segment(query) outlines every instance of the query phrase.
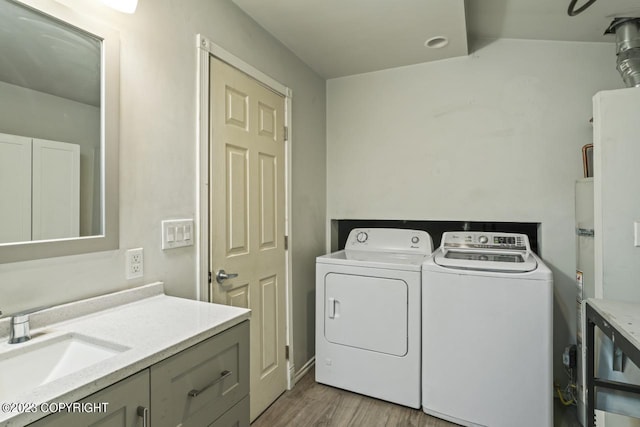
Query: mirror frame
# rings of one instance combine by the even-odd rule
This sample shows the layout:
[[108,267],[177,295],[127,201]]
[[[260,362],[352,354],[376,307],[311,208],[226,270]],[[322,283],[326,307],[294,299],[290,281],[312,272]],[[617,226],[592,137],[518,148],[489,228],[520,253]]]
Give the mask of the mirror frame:
[[120,65],[119,34],[114,30],[51,0],[8,0],[14,3],[52,17],[84,32],[89,33],[102,40],[101,59],[101,151],[102,157],[101,180],[101,193],[103,210],[102,223],[103,234],[73,238],[0,244],[0,263],[7,263],[119,249],[119,114],[120,92]]

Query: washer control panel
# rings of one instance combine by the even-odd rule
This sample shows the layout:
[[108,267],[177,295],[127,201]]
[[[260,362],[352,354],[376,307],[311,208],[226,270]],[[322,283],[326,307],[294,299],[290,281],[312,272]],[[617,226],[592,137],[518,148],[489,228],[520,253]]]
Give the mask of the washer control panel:
[[430,254],[433,250],[433,244],[430,236],[427,232],[420,230],[377,228],[358,228],[351,230],[345,246],[345,250],[375,251],[394,252],[414,252],[420,254]]
[[529,251],[530,247],[529,243],[528,236],[523,234],[492,232],[480,232],[463,231],[459,232],[447,232],[443,233],[441,247],[445,249],[459,248],[480,249],[506,250],[521,251]]

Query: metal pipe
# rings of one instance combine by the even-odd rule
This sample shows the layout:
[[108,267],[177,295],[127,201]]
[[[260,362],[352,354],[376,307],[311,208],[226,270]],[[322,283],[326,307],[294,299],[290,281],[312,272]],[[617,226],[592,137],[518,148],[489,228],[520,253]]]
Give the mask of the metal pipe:
[[605,34],[615,34],[616,38],[617,69],[627,87],[640,87],[640,18],[616,18],[605,32]]

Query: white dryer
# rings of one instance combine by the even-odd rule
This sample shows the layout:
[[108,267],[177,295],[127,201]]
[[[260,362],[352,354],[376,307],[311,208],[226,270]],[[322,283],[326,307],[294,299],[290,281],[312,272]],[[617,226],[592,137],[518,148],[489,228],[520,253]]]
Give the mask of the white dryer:
[[368,229],[354,229],[350,233],[344,250],[316,258],[316,381],[322,383],[414,408],[420,408],[421,322],[421,265],[433,249],[431,237],[424,231],[397,229],[372,228]]
[[552,273],[530,249],[528,237],[522,234],[479,232],[448,232],[443,234],[441,247],[423,264],[422,325],[423,336],[422,397],[423,410],[427,413],[465,426],[518,427],[551,427],[553,422],[552,337]]

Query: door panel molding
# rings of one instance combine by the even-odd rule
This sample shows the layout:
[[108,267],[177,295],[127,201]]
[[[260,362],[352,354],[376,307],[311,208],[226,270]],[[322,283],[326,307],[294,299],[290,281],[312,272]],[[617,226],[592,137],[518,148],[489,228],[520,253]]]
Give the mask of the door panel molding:
[[259,225],[260,229],[260,249],[263,250],[275,248],[277,245],[277,237],[280,233],[278,231],[276,218],[278,214],[277,209],[277,161],[276,157],[267,153],[259,153],[258,156],[260,175],[259,173],[260,183],[260,221]]
[[[249,167],[248,149],[227,144],[225,146],[225,156],[227,175],[227,185],[225,189],[226,195],[226,203],[228,210],[226,217],[226,249],[227,255],[235,255],[247,253],[249,249],[248,239],[249,235],[249,179],[248,175]],[[241,186],[237,187],[233,185],[237,182],[241,182]]]
[[[262,321],[261,339],[262,347],[260,350],[262,363],[261,370],[261,377],[265,377],[279,365],[278,352],[276,347],[278,339],[277,332],[277,313],[271,312],[270,307],[276,306],[276,312],[279,308],[277,302],[277,297],[278,285],[276,276],[270,276],[260,280],[261,315]],[[276,338],[274,343],[269,341],[270,337]]]

